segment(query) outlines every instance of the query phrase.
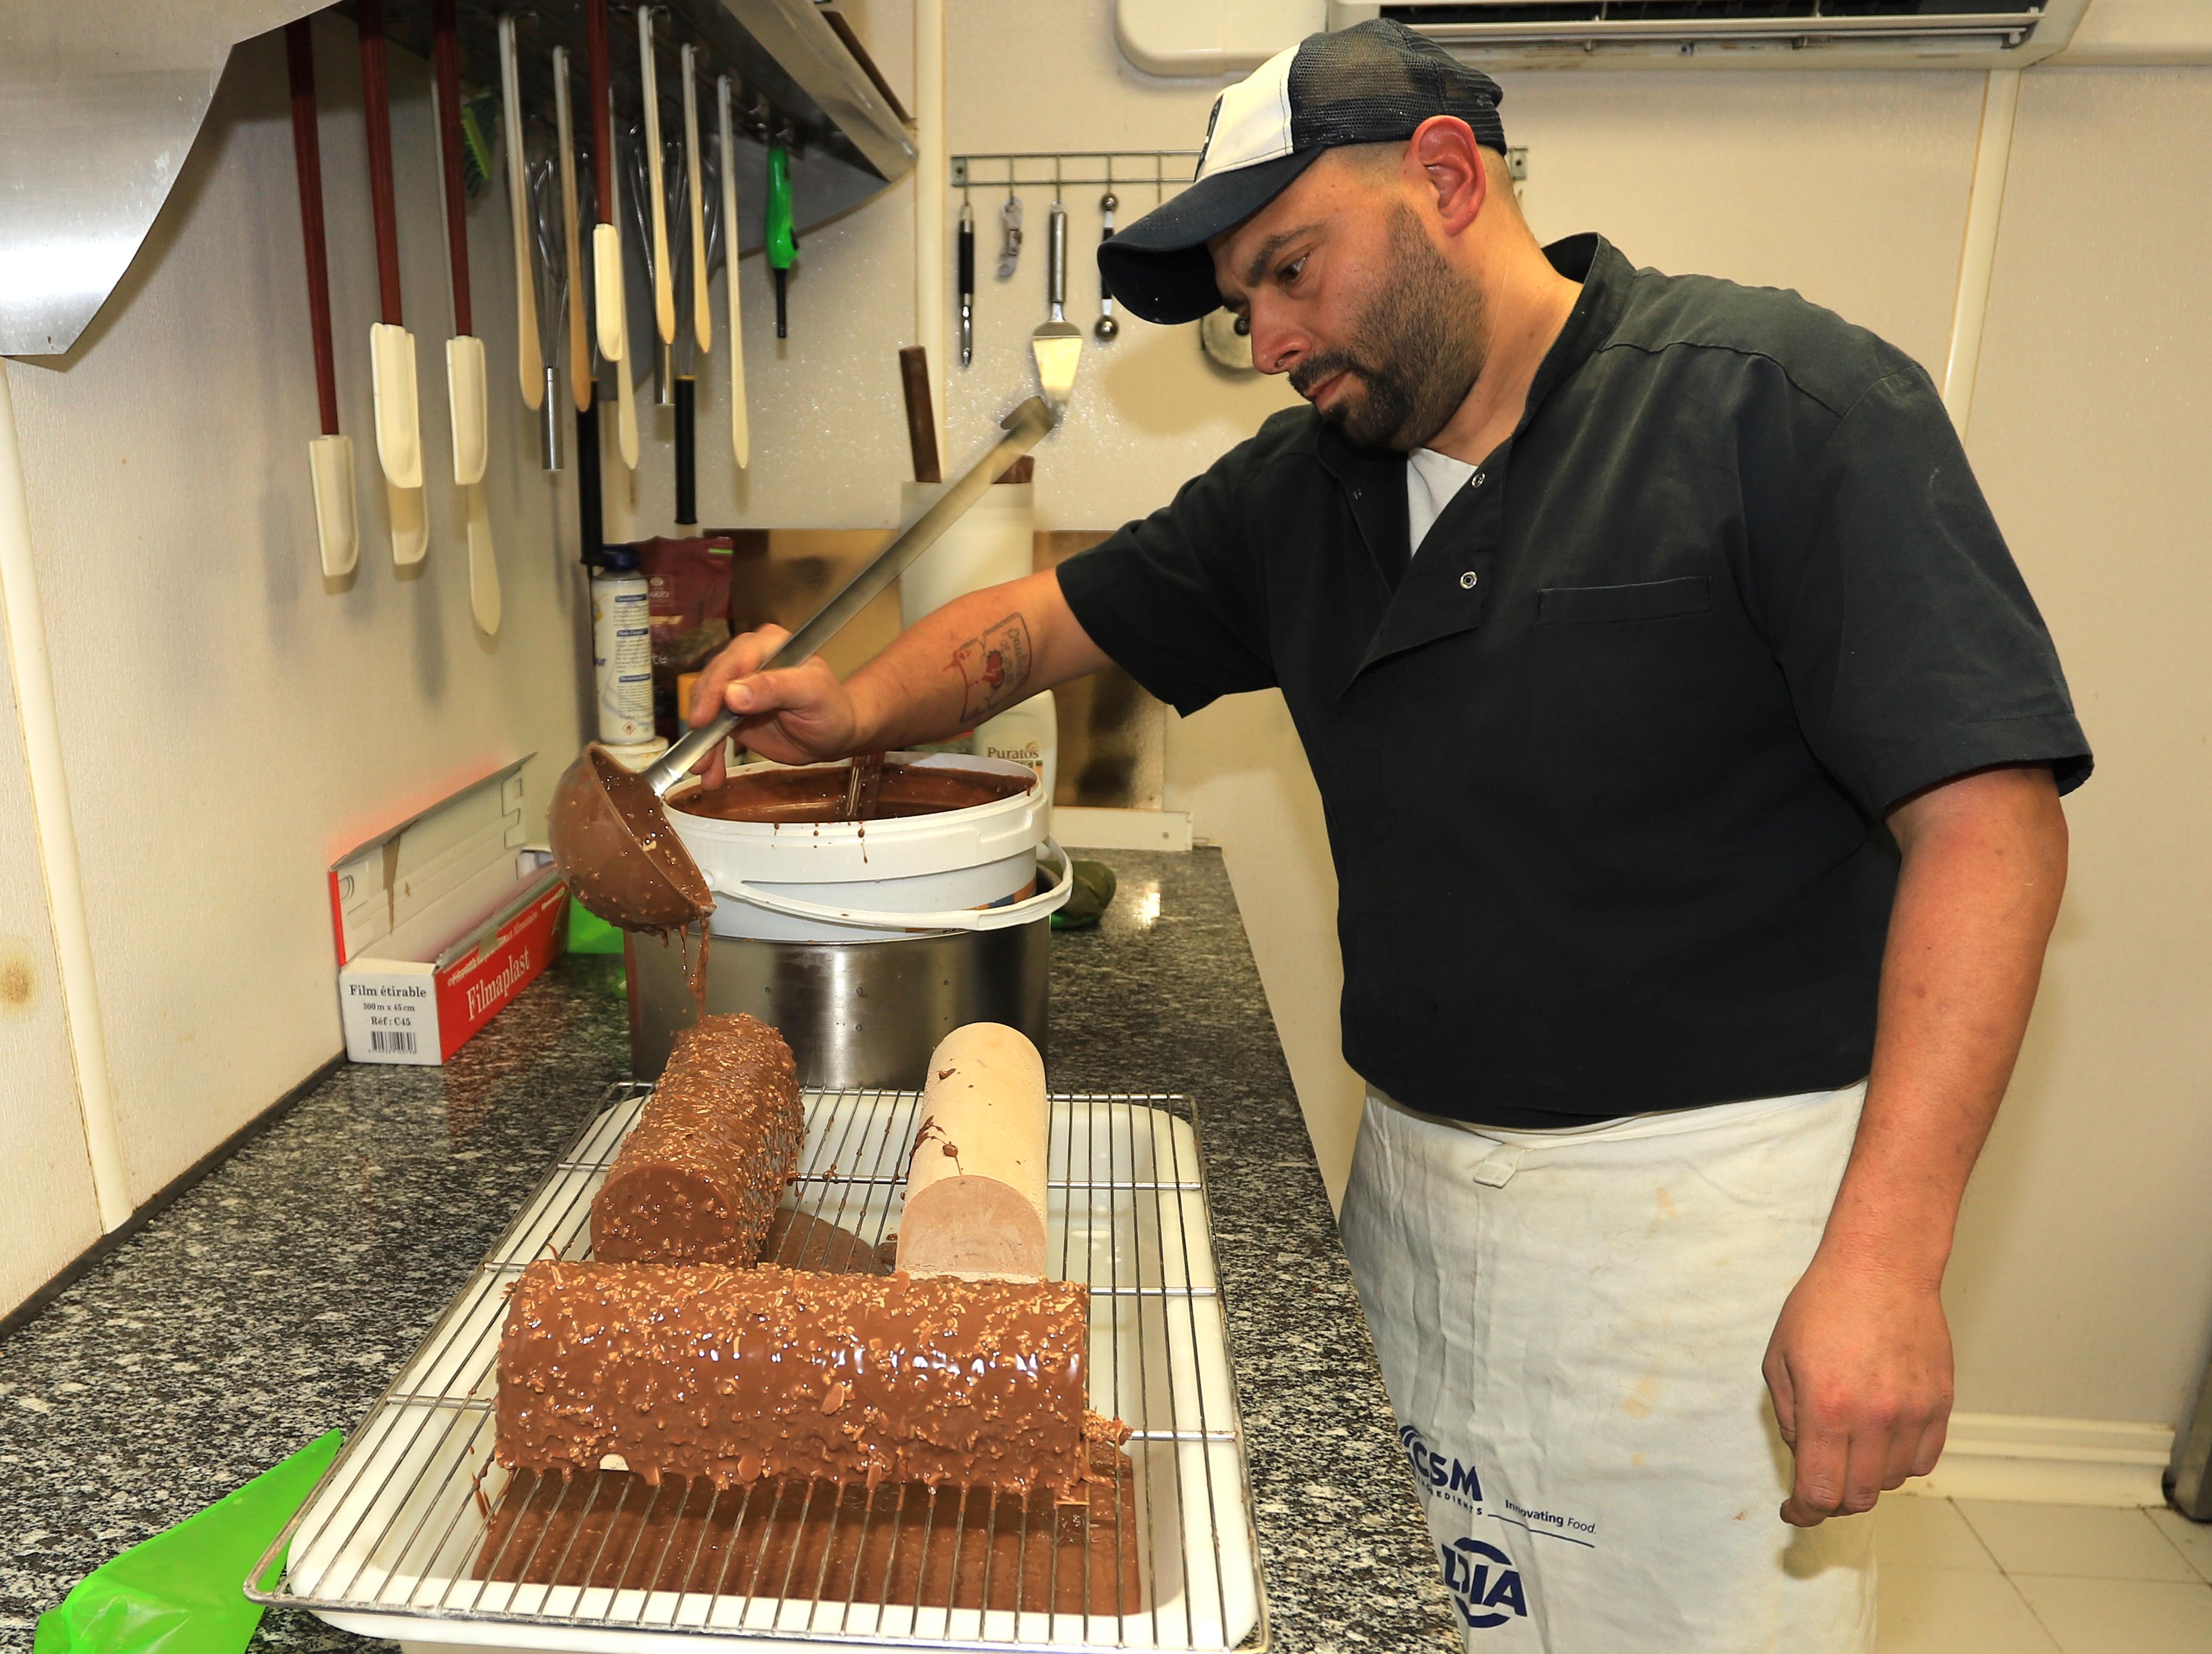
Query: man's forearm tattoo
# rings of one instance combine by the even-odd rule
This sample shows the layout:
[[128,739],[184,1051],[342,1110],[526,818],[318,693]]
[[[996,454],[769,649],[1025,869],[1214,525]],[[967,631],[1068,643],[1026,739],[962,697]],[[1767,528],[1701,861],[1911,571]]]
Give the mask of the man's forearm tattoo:
[[961,645],[956,651],[952,663],[964,682],[963,719],[971,728],[1022,696],[1031,670],[1031,642],[1024,619],[1015,612],[991,624],[981,635]]

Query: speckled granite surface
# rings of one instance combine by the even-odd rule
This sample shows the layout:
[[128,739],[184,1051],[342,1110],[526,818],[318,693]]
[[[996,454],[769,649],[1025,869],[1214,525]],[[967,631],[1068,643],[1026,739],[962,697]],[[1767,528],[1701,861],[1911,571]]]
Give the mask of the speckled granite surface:
[[[35,1617],[94,1565],[185,1516],[328,1428],[351,1429],[628,1060],[619,972],[602,960],[566,959],[442,1069],[344,1067],[0,1347],[0,1646],[28,1648]],[[1056,1089],[1180,1092],[1196,1098],[1248,1441],[1274,1645],[1287,1651],[1460,1647],[1282,1055],[1218,852],[1109,854],[1121,888],[1101,931],[1054,939],[1050,1080]],[[380,1647],[278,1609],[265,1618],[256,1647],[364,1654]]]

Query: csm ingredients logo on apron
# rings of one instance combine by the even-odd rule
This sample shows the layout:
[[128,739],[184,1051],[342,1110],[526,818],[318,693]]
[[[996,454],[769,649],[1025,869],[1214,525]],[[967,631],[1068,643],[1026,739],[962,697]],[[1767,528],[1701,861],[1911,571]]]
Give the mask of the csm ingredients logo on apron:
[[[1439,1545],[1443,1579],[1466,1625],[1475,1630],[1503,1626],[1511,1615],[1527,1616],[1526,1587],[1512,1558],[1495,1545],[1464,1536]],[[1472,1515],[1486,1515],[1479,1472],[1456,1457],[1436,1453],[1416,1427],[1407,1424],[1398,1432],[1418,1487],[1427,1499],[1443,1499]]]

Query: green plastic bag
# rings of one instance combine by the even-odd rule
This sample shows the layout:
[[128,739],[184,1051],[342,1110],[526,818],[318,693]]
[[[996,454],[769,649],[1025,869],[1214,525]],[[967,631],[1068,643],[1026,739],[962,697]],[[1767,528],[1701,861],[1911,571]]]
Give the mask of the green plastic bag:
[[343,1438],[334,1430],[179,1524],[124,1552],[85,1576],[59,1605],[40,1616],[33,1654],[237,1654],[245,1648],[263,1616],[263,1607],[243,1596],[242,1581],[336,1456]]

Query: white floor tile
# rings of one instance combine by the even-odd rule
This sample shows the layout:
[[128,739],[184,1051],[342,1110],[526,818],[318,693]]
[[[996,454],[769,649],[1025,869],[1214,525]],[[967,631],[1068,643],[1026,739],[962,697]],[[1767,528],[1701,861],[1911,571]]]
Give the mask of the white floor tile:
[[2002,1575],[1956,1569],[1913,1569],[1883,1564],[1879,1567],[1877,1654],[2060,1654],[2057,1645],[2051,1639],[2012,1583]]
[[2212,1583],[2212,1523],[2197,1523],[2170,1508],[2152,1508],[2147,1512],[2154,1524],[2178,1548],[2200,1576]]
[[1876,1535],[1876,1549],[1881,1568],[1958,1569],[1992,1573],[2001,1572],[1994,1558],[1948,1499],[1888,1493],[1882,1496],[1873,1512]]
[[1954,1501],[2006,1573],[2080,1577],[2111,1580],[2160,1580],[2202,1583],[2182,1555],[2140,1508],[2102,1508],[1979,1500]]
[[2203,1654],[2212,1646],[2212,1584],[2193,1580],[2190,1583],[2023,1576],[2012,1580],[2065,1654]]

